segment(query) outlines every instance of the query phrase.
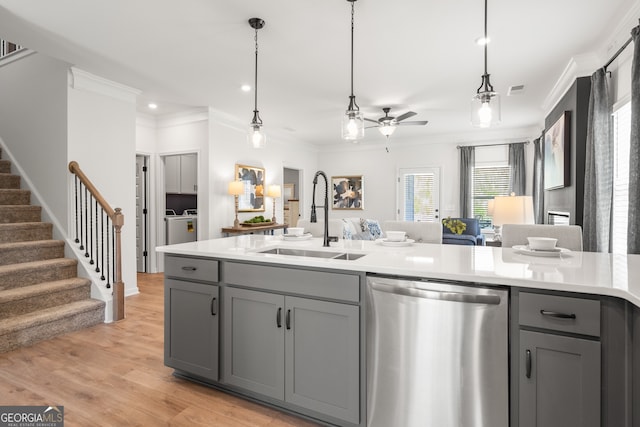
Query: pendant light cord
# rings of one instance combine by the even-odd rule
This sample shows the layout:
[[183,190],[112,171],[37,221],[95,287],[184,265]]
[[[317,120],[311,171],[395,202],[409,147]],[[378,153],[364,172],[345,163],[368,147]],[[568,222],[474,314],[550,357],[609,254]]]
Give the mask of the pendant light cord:
[[258,112],[257,104],[258,82],[257,78],[258,72],[258,30],[256,27],[255,32],[254,40],[255,42],[255,64],[254,87],[254,114]]
[[487,62],[488,40],[488,36],[487,27],[488,29],[487,20],[487,4],[488,0],[485,0],[485,4],[484,23],[484,40],[484,64],[485,62],[484,72],[485,76],[487,73]]
[[354,48],[354,6],[355,0],[350,2],[352,6],[351,9],[351,94],[352,98],[354,96],[353,83],[353,78],[354,72],[353,74],[354,64],[354,54],[353,56]]

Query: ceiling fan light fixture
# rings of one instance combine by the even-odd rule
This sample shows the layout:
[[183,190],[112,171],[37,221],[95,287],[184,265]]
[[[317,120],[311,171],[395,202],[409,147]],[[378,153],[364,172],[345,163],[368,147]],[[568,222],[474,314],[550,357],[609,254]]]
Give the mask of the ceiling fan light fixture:
[[481,84],[471,101],[471,122],[474,127],[487,128],[499,124],[501,120],[500,98],[499,93],[495,91],[490,81],[490,75],[487,70],[487,43],[489,39],[487,33],[487,0],[485,0],[484,19],[484,52],[484,72]]
[[357,142],[364,137],[364,115],[360,111],[355,99],[353,87],[353,56],[354,34],[354,15],[355,11],[354,4],[356,0],[346,0],[351,3],[351,93],[349,97],[350,100],[349,105],[342,119],[342,139],[353,142]]
[[254,103],[253,118],[249,126],[247,137],[247,141],[252,148],[260,149],[266,147],[266,135],[262,129],[263,123],[259,115],[257,104],[257,97],[258,87],[257,83],[258,67],[258,30],[264,27],[265,21],[259,18],[252,18],[248,21],[251,28],[255,29],[255,34],[254,38],[255,44],[255,56]]
[[382,123],[378,128],[378,129],[383,136],[388,137],[392,135],[395,131],[397,126],[396,123],[390,122],[388,123]]

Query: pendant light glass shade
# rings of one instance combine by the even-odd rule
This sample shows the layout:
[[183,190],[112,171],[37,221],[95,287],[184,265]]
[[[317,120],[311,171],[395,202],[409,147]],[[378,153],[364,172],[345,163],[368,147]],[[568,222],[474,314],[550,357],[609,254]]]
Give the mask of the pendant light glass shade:
[[487,71],[487,42],[489,39],[487,33],[487,0],[485,0],[484,21],[484,72],[481,84],[477,91],[476,95],[471,99],[471,122],[474,127],[487,128],[499,124],[501,120],[500,96],[494,89],[490,82],[490,75]]
[[253,118],[248,128],[247,141],[250,147],[257,149],[264,148],[266,145],[266,136],[262,128],[263,123],[262,123],[257,106],[257,96],[258,86],[257,82],[258,66],[258,30],[264,27],[265,21],[259,18],[251,18],[248,22],[255,31],[254,41],[255,39],[255,70],[254,93],[254,113]]
[[342,119],[342,139],[349,141],[356,142],[364,137],[364,115],[360,111],[355,99],[353,88],[353,69],[354,21],[354,4],[356,0],[346,0],[351,3],[351,92],[349,105]]
[[500,95],[494,91],[482,91],[484,92],[479,92],[471,99],[471,122],[474,127],[487,128],[499,124],[501,120],[501,116]]
[[344,115],[342,119],[342,139],[350,141],[356,142],[364,137],[364,115],[358,110],[347,110]]

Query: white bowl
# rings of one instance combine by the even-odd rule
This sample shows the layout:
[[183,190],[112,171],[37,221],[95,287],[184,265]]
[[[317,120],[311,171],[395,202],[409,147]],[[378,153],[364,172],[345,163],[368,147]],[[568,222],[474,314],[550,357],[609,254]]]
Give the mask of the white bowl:
[[406,238],[406,232],[404,231],[386,231],[387,240],[390,241],[397,242],[404,241]]
[[557,240],[556,238],[540,237],[528,237],[527,239],[529,243],[529,247],[534,250],[552,250],[556,247]]
[[304,231],[304,228],[300,227],[288,227],[287,232],[288,235],[292,235],[299,236],[303,235]]

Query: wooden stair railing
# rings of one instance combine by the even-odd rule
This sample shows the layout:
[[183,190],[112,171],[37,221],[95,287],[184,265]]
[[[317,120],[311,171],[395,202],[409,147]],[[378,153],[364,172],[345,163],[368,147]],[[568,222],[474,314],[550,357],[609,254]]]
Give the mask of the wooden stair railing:
[[105,288],[111,288],[111,281],[113,281],[113,321],[124,319],[124,284],[122,280],[121,230],[125,220],[120,208],[113,209],[83,172],[76,161],[70,161],[68,170],[75,175],[75,242],[79,245],[79,249],[85,251],[84,256],[89,259],[89,264],[94,265],[96,273],[101,273],[100,280],[106,281]]

